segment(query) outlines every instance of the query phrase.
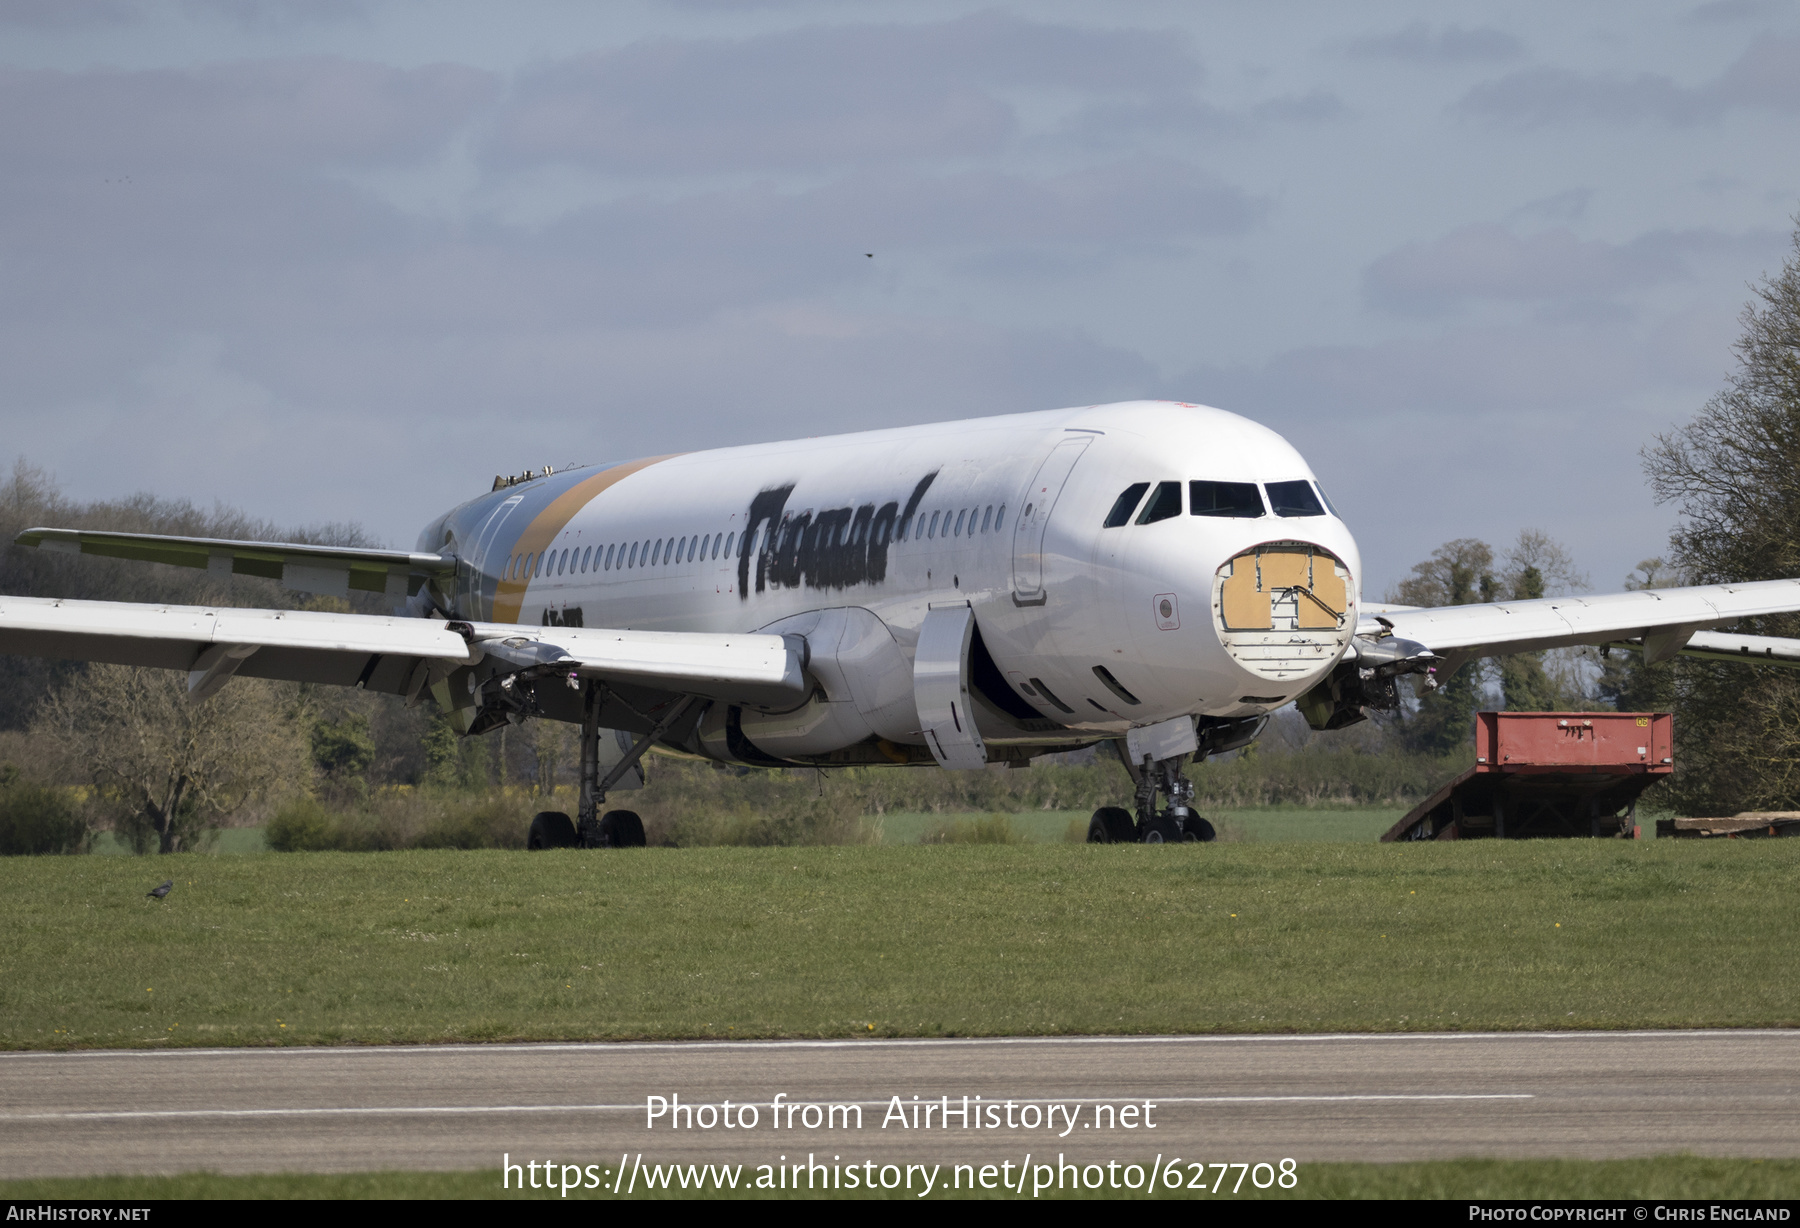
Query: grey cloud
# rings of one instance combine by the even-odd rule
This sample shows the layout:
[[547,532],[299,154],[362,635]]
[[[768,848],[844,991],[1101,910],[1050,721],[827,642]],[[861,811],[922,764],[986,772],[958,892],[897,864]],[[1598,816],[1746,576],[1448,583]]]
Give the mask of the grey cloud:
[[1364,273],[1364,290],[1371,301],[1402,312],[1431,312],[1474,299],[1525,300],[1574,300],[1600,298],[1637,287],[1691,277],[1692,259],[1720,253],[1759,254],[1771,246],[1775,236],[1758,233],[1736,237],[1703,230],[1652,232],[1622,244],[1580,239],[1565,226],[1522,237],[1495,223],[1477,223],[1457,229],[1430,243],[1407,245],[1374,261]]
[[1336,118],[1346,111],[1342,101],[1336,94],[1323,90],[1314,90],[1302,95],[1282,96],[1259,103],[1250,108],[1251,116],[1259,120],[1298,122],[1313,122]]
[[0,0],[0,26],[43,31],[61,31],[96,26],[133,24],[143,19],[144,9],[125,0]]
[[257,32],[285,31],[301,25],[341,21],[368,17],[374,9],[373,0],[181,0],[181,9],[192,18],[202,21],[214,21]]
[[[1240,232],[1257,222],[1264,203],[1186,163],[1144,158],[1116,161],[1045,179],[985,170],[945,175],[864,172],[804,193],[783,193],[765,188],[705,194],[672,201],[641,197],[588,208],[549,227],[531,243],[534,263],[589,312],[615,319],[675,320],[726,306],[859,285],[906,253],[947,253],[980,262],[995,251],[1055,248],[1057,257],[1109,263],[1162,245],[1211,234]],[[1039,280],[1046,269],[1027,270],[1000,260],[981,265],[984,276]],[[574,308],[558,294],[543,299],[551,311]],[[881,253],[875,266],[861,255],[868,249]]]
[[497,94],[497,82],[490,74],[457,65],[437,65],[407,70],[348,60],[320,58],[242,63],[188,70],[64,72],[0,70],[0,147],[14,171],[56,167],[148,173],[219,171],[249,162],[301,172],[320,162],[350,164],[413,159],[432,151]]
[[96,26],[145,25],[179,14],[202,22],[215,21],[259,31],[285,29],[301,24],[364,16],[373,8],[369,0],[181,0],[171,8],[124,0],[0,0],[0,26],[45,30],[71,30]]
[[1349,45],[1349,54],[1361,58],[1382,58],[1421,62],[1488,62],[1515,58],[1525,53],[1524,43],[1512,35],[1491,27],[1467,28],[1452,24],[1435,28],[1423,20],[1418,20],[1389,35],[1359,39]]
[[1341,97],[1329,91],[1315,90],[1303,95],[1281,95],[1243,108],[1224,109],[1203,101],[1190,92],[1175,92],[1141,100],[1103,102],[1080,109],[1063,122],[1057,138],[1077,145],[1100,148],[1128,145],[1143,137],[1171,133],[1243,137],[1278,123],[1317,123],[1335,119],[1347,112]]
[[1684,87],[1665,75],[1645,73],[1629,78],[1597,76],[1559,68],[1537,67],[1475,86],[1451,110],[1469,117],[1539,126],[1582,119],[1622,123],[1654,120],[1674,125],[1714,122],[1733,107],[1760,107],[1783,111],[1800,110],[1800,38],[1763,37],[1714,80],[1694,88]]
[[1687,14],[1687,19],[1697,23],[1720,24],[1762,19],[1776,11],[1776,6],[1765,0],[1712,0],[1696,7]]
[[573,160],[620,172],[682,172],[810,167],[993,152],[1017,131],[1013,109],[994,92],[1011,87],[1138,93],[1181,89],[1196,80],[1200,69],[1184,38],[1143,31],[1084,30],[989,13],[937,24],[815,26],[739,39],[668,39],[638,43],[522,74],[494,134],[489,155],[504,164]]
[[1540,125],[1576,119],[1597,119],[1616,122],[1655,119],[1674,124],[1702,122],[1716,117],[1721,109],[1717,101],[1698,91],[1685,89],[1666,76],[1645,73],[1629,79],[1597,77],[1566,69],[1542,67],[1525,70],[1473,88],[1451,108],[1465,116]]
[[1751,107],[1757,106],[1784,111],[1800,110],[1800,38],[1762,37],[1710,87],[1712,93],[1722,104]]
[[1533,220],[1538,221],[1576,221],[1584,215],[1593,195],[1592,190],[1587,188],[1574,188],[1526,203],[1512,210],[1507,216],[1509,221]]

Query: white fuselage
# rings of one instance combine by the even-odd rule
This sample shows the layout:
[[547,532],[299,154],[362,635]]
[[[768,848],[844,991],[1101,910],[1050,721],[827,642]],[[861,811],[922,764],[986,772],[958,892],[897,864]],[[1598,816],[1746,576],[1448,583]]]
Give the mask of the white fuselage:
[[[1361,560],[1348,528],[1332,513],[1276,515],[1267,486],[1314,480],[1308,464],[1280,435],[1226,411],[1171,402],[1130,402],[687,453],[645,462],[565,471],[495,490],[431,524],[419,548],[454,552],[462,564],[456,592],[440,594],[449,614],[487,621],[684,631],[794,630],[808,636],[827,623],[845,661],[857,636],[883,639],[866,668],[892,671],[908,660],[932,604],[968,603],[987,654],[1039,722],[983,711],[981,732],[1000,743],[1102,737],[1181,716],[1242,717],[1270,711],[1315,685],[1341,658],[1355,625]],[[1259,609],[1275,613],[1251,635],[1227,633],[1222,582],[1259,548],[1285,550],[1283,565],[1316,556],[1321,574],[1335,560],[1337,588],[1275,589]],[[894,742],[916,741],[917,723],[898,687],[859,704],[867,727]],[[1104,524],[1128,487],[1179,482],[1178,513],[1148,523],[1135,504],[1125,525]],[[1201,484],[1258,484],[1262,514],[1197,515]],[[828,720],[807,746],[868,734],[853,720],[839,732]],[[1290,612],[1307,602],[1337,614],[1334,627]],[[823,690],[834,690],[829,661],[820,664]],[[851,611],[821,623],[817,611]]]

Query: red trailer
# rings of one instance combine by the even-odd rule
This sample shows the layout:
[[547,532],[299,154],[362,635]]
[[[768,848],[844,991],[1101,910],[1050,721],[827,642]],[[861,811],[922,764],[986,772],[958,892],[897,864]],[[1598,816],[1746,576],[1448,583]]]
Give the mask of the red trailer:
[[1672,715],[1668,713],[1583,713],[1479,712],[1475,736],[1476,763],[1414,808],[1381,838],[1385,842],[1401,840],[1597,836],[1636,837],[1635,801],[1644,790],[1673,772]]

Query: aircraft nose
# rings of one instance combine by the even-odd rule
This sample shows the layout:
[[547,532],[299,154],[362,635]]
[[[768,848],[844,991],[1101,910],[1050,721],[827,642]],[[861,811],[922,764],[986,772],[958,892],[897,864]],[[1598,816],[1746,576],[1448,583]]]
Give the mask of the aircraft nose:
[[1331,666],[1346,649],[1355,630],[1354,581],[1344,563],[1323,546],[1296,540],[1260,544],[1240,552],[1220,567],[1214,578],[1214,627],[1229,655],[1254,678],[1289,689],[1288,684],[1309,684]]

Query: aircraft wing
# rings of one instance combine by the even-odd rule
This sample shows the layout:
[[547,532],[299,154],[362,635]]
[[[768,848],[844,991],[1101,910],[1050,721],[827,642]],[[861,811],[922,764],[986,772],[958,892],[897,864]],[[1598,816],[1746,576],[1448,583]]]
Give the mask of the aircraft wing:
[[290,590],[343,597],[352,589],[381,593],[403,603],[427,578],[449,578],[455,574],[456,560],[453,556],[415,552],[38,527],[19,533],[16,543],[48,551],[155,562],[207,570],[218,576],[251,575],[277,580]]
[[1746,664],[1770,664],[1800,669],[1800,640],[1785,638],[1701,631],[1696,632],[1681,651],[1684,656]]
[[322,612],[174,606],[0,596],[0,652],[188,670],[190,693],[202,699],[235,674],[349,686],[413,695],[467,666],[469,682],[531,670],[532,677],[569,676],[630,684],[667,692],[762,703],[778,697],[796,701],[805,691],[803,646],[775,636],[522,626]]
[[[1379,641],[1390,633],[1398,640],[1415,642],[1443,659],[1442,673],[1474,658],[1571,646],[1640,641],[1647,663],[1665,660],[1688,647],[1700,632],[1747,617],[1800,611],[1800,580],[1786,579],[1747,583],[1659,589],[1432,608],[1385,607],[1360,615],[1358,636]],[[1795,643],[1761,637],[1712,637],[1728,644],[1733,659],[1743,659],[1738,641],[1755,640],[1775,660],[1774,645]]]

